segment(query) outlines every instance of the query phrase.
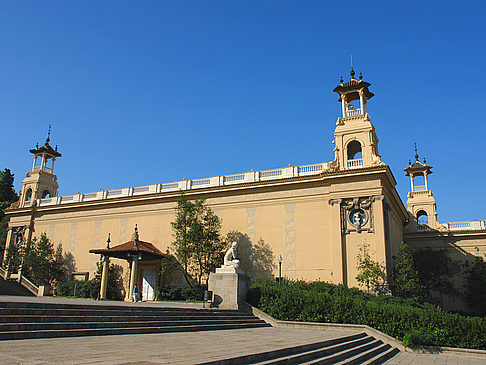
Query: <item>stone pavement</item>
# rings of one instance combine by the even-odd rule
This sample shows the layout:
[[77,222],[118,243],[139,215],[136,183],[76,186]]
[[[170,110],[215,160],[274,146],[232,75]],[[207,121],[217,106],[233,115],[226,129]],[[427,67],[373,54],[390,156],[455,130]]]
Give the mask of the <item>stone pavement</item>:
[[[0,365],[7,364],[143,364],[192,364],[267,351],[340,337],[361,331],[357,329],[317,328],[300,328],[280,327],[278,328],[259,328],[198,332],[106,336],[0,341]],[[432,364],[454,365],[459,364],[482,365],[486,364],[486,355],[470,353],[453,353],[449,352],[429,354],[403,352],[386,363],[392,365],[415,364],[423,365]],[[79,304],[103,304],[124,305],[202,308],[202,304],[169,303],[163,302],[133,303],[113,302],[105,301],[101,302],[61,298],[25,298],[0,296],[0,301],[39,301]]]
[[[143,365],[162,364],[196,364],[201,362],[266,351],[348,335],[349,331],[334,330],[274,328],[258,328],[204,332],[153,334],[46,339],[0,341],[0,364],[139,364]],[[481,357],[470,354],[422,354],[405,352],[391,359],[387,364],[441,364],[448,365],[455,364],[486,365],[486,356]]]

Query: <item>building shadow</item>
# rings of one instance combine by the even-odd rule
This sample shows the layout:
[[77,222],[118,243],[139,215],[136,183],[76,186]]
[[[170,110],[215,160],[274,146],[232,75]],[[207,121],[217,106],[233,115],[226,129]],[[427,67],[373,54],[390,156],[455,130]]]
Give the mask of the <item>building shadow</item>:
[[257,242],[253,243],[247,234],[237,231],[229,231],[226,237],[227,246],[229,247],[233,241],[238,243],[238,257],[240,261],[240,268],[250,277],[252,281],[259,281],[274,280],[275,278],[273,273],[275,262],[275,258],[271,248],[261,237]]

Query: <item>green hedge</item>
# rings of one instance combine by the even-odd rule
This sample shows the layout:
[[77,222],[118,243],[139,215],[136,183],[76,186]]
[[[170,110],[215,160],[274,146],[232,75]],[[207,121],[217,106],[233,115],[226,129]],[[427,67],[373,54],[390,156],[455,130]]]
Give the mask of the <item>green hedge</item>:
[[321,282],[312,283],[298,282],[286,282],[281,286],[273,282],[265,282],[252,285],[247,298],[251,304],[267,313],[275,318],[282,320],[316,322],[358,324],[367,325],[383,332],[401,341],[408,346],[427,345],[481,349],[486,349],[486,319],[482,317],[472,317],[444,312],[428,304],[418,304],[414,302],[390,296],[382,296],[378,297],[367,294],[355,289],[347,289],[343,287]]
[[165,286],[157,288],[154,292],[155,299],[161,301],[165,300],[188,301],[202,301],[204,297],[204,288],[200,287],[186,288],[176,288]]
[[92,280],[86,281],[81,281],[76,280],[70,281],[57,283],[55,289],[56,295],[61,296],[74,296],[74,291],[76,286],[76,291],[75,296],[79,298],[86,298],[97,299],[99,295],[100,291],[100,284]]

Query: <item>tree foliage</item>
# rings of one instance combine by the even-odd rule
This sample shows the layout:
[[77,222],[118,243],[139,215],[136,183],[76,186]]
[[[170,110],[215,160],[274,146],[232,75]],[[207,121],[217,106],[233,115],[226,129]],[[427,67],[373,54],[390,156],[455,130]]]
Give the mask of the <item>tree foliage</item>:
[[468,265],[466,269],[466,279],[467,279],[465,287],[464,298],[469,305],[479,314],[486,315],[486,263],[482,257],[475,257],[473,263]]
[[196,276],[200,286],[203,278],[208,276],[222,261],[222,251],[224,247],[220,239],[221,220],[210,208],[205,205],[205,200],[201,199],[190,202],[182,192],[177,204],[175,221],[171,223],[173,230],[174,240],[172,244],[172,248],[176,257],[183,269],[186,280],[192,287],[190,275]]
[[369,245],[365,243],[360,246],[358,256],[357,254],[358,267],[357,265],[358,273],[356,279],[360,284],[366,286],[368,293],[370,290],[370,286],[374,291],[379,284],[385,282],[385,275],[383,266],[379,263],[373,260],[372,259],[369,253]]
[[453,296],[458,294],[458,290],[454,286],[453,277],[459,270],[458,264],[450,258],[446,250],[425,249],[414,252],[414,260],[419,276],[422,285],[425,289],[425,294],[427,301],[443,306],[443,294]]
[[[0,170],[0,254],[4,253],[6,239],[8,227],[8,222],[9,218],[4,214],[3,210],[7,208],[14,202],[18,200],[18,196],[14,189],[14,176],[8,168],[3,169],[5,170]],[[0,258],[0,260],[3,259],[3,255]]]
[[31,280],[37,285],[53,285],[58,282],[68,280],[72,272],[75,271],[75,261],[72,253],[63,253],[62,245],[60,244],[56,247],[48,238],[46,233],[42,233],[39,238],[34,238],[31,242],[27,242],[21,249],[21,256],[22,274]]
[[394,266],[393,269],[393,279],[394,283],[393,288],[393,294],[403,298],[412,299],[416,301],[423,301],[424,297],[424,288],[420,281],[418,271],[416,270],[412,252],[410,248],[406,243],[402,242],[397,249],[397,256],[393,257]]

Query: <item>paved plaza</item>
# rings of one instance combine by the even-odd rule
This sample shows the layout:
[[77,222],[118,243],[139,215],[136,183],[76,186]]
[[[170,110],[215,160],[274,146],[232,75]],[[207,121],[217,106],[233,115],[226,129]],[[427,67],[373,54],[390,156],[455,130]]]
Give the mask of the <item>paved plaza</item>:
[[[0,364],[146,364],[191,364],[249,354],[320,341],[331,338],[349,335],[350,331],[309,329],[269,328],[260,328],[204,332],[153,334],[47,339],[0,341]],[[388,364],[459,364],[482,365],[486,364],[486,356],[475,356],[471,354],[430,354],[402,353],[389,361]]]
[[[0,341],[0,364],[162,364],[193,364],[268,351],[311,343],[361,332],[359,329],[270,327],[264,328],[242,329],[214,331],[127,335],[15,340]],[[444,352],[431,354],[403,352],[386,363],[389,364],[461,364],[482,365],[486,364],[486,354]],[[24,301],[67,303],[74,304],[101,304],[150,306],[202,308],[202,304],[161,303],[157,302],[150,303],[99,302],[61,298],[25,298],[0,296],[1,301],[16,301],[20,299]]]

